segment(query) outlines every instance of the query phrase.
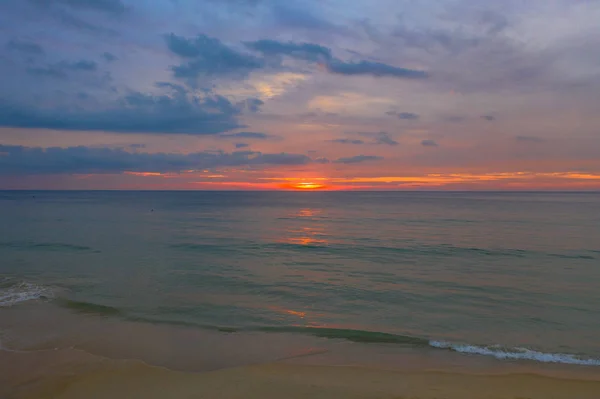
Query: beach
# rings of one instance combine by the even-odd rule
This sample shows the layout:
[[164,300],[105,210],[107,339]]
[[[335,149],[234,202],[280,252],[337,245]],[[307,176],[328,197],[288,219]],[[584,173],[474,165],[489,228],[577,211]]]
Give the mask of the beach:
[[326,398],[501,399],[596,398],[600,388],[600,373],[593,367],[520,361],[507,362],[476,355],[401,347],[395,344],[350,342],[346,340],[311,337],[293,334],[237,333],[206,331],[180,326],[158,325],[114,320],[98,314],[82,314],[47,303],[31,303],[3,310],[0,328],[3,332],[3,348],[0,352],[0,397],[11,399],[64,398],[282,398]]
[[[527,398],[532,399],[554,399],[565,398],[596,399],[600,389],[600,380],[555,378],[534,374],[465,374],[436,371],[411,372],[347,366],[298,365],[277,363],[228,369],[203,373],[176,372],[134,361],[108,361],[73,351],[69,353],[10,354],[4,353],[0,356],[0,367],[10,367],[13,371],[4,394],[8,398],[74,398],[167,398],[340,398],[489,399]],[[20,378],[21,385],[11,387]],[[3,384],[7,383],[5,374]]]
[[0,216],[15,228],[0,232],[0,398],[120,398],[140,397],[227,398],[496,398],[501,399],[598,398],[600,374],[598,256],[599,223],[588,215],[600,215],[600,197],[591,194],[469,193],[313,193],[303,196],[287,193],[187,193],[35,192],[35,197],[18,191],[1,194]]

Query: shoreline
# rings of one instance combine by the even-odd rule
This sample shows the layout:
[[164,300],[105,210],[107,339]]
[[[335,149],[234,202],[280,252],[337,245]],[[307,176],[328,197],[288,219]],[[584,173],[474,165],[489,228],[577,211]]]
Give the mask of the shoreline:
[[[5,390],[0,392],[6,399],[28,399],[45,398],[64,399],[87,398],[97,399],[142,397],[147,398],[183,397],[236,399],[241,398],[340,398],[483,399],[525,398],[532,399],[562,398],[595,399],[600,391],[600,376],[595,379],[555,377],[533,373],[519,373],[505,372],[489,374],[429,370],[413,371],[344,365],[311,365],[280,362],[228,368],[205,372],[187,372],[175,371],[134,360],[113,360],[91,355],[79,350],[65,349],[34,352],[14,352],[0,351],[0,369],[11,365],[12,372],[3,376]],[[6,385],[8,380],[13,381],[13,387]]]
[[561,398],[596,399],[600,389],[600,367],[536,362],[531,360],[505,359],[426,347],[412,347],[389,343],[359,342],[328,337],[293,333],[211,331],[185,326],[130,321],[108,315],[90,314],[59,306],[55,302],[32,301],[0,310],[0,397],[10,399],[128,398],[132,397],[159,398],[172,396],[210,398],[355,398],[468,399]]

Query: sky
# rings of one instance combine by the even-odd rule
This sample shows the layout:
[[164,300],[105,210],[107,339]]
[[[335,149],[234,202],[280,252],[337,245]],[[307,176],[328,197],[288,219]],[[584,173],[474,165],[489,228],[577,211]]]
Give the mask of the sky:
[[600,1],[594,0],[7,0],[0,2],[0,189],[362,190],[600,190]]

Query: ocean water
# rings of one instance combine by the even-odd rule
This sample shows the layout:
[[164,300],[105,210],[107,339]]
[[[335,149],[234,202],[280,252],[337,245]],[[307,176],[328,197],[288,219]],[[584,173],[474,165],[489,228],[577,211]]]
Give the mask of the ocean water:
[[[325,192],[6,192],[0,192],[0,316],[39,306],[53,306],[87,318],[141,325],[176,326],[226,335],[250,333],[268,337],[313,337],[334,342],[405,347],[426,351],[449,351],[507,361],[523,361],[600,366],[600,193]],[[10,335],[11,325],[4,324],[0,336]]]

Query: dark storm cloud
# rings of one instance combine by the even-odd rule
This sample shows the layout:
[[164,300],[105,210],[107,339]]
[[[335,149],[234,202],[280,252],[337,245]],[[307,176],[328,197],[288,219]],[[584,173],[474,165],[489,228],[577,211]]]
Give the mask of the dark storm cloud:
[[438,143],[437,142],[433,140],[427,139],[428,140],[423,140],[421,141],[421,145],[427,147],[438,147]]
[[63,5],[75,9],[99,11],[111,14],[121,14],[127,10],[124,4],[121,0],[28,0],[33,3],[42,6],[49,6],[55,4]]
[[0,173],[7,175],[60,174],[109,173],[119,173],[127,171],[140,172],[176,172],[209,168],[251,165],[303,165],[311,162],[310,158],[301,154],[275,153],[271,154],[251,151],[241,151],[229,153],[221,152],[200,152],[187,154],[173,153],[155,153],[129,152],[122,149],[87,147],[83,146],[63,148],[56,147],[50,148],[45,148],[0,145]]
[[199,135],[215,134],[241,127],[237,119],[247,107],[246,101],[234,103],[219,95],[211,95],[203,97],[191,95],[180,87],[174,85],[174,93],[159,95],[152,95],[139,92],[133,92],[119,100],[117,106],[102,111],[77,111],[66,109],[47,109],[19,106],[0,102],[0,126],[10,127],[43,128],[62,130],[105,131],[132,133],[173,133]]
[[282,42],[274,40],[265,39],[252,42],[246,42],[245,44],[248,48],[261,53],[266,56],[278,56],[285,55],[290,57],[309,61],[330,60],[332,57],[331,50],[323,46],[317,44],[309,43]]
[[245,143],[235,143],[235,148],[245,148],[249,147],[249,144]]
[[365,162],[370,161],[374,161],[383,160],[384,158],[380,156],[368,155],[357,155],[359,156],[348,157],[344,157],[337,159],[333,161],[334,163],[347,164],[352,164]]
[[177,66],[171,67],[175,77],[180,78],[196,78],[202,75],[214,76],[239,75],[243,77],[253,70],[258,69],[264,66],[264,62],[256,57],[252,55],[239,52],[222,43],[219,39],[214,38],[201,34],[191,39],[179,36],[172,33],[165,37],[169,50],[174,54],[189,61]]
[[492,120],[493,122],[496,118],[494,116],[490,115],[482,115],[481,118],[491,122]]
[[350,144],[361,145],[366,143],[363,140],[353,139],[340,138],[342,139],[337,139],[329,140],[329,142],[335,143],[346,144]]
[[44,49],[39,44],[32,42],[12,39],[7,44],[7,49],[17,51],[34,55],[39,55],[44,54]]
[[412,79],[421,79],[428,78],[429,74],[424,71],[397,67],[382,63],[369,61],[349,62],[345,62],[337,60],[332,60],[327,66],[328,71],[335,74],[348,75],[369,75],[377,77],[388,77]]

